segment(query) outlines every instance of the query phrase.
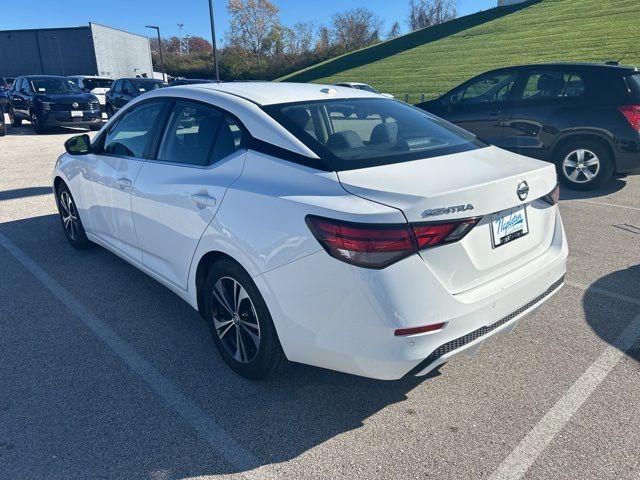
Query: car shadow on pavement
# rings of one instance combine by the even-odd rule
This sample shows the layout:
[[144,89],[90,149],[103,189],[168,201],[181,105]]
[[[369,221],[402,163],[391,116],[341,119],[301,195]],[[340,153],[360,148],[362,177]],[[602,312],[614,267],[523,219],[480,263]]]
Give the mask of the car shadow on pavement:
[[584,191],[572,190],[568,187],[561,185],[561,200],[570,200],[587,199],[601,197],[618,192],[626,186],[626,181],[622,178],[614,177],[606,184],[599,188],[589,191]]
[[[48,215],[0,224],[0,232],[4,235],[149,362],[251,455],[255,462],[250,468],[288,461],[343,433],[362,428],[368,418],[380,411],[405,400],[411,389],[440,374],[437,370],[425,378],[410,377],[391,382],[378,381],[296,364],[292,365],[283,375],[268,381],[252,382],[235,375],[226,365],[216,351],[205,323],[192,308],[164,287],[108,251],[98,247],[83,251],[74,250],[66,242],[57,215]],[[194,465],[182,460],[177,452],[173,458],[165,453],[177,439],[161,438],[157,440],[165,454],[156,460],[171,478],[216,474],[237,473],[240,469],[229,466],[227,462],[208,460]],[[128,478],[150,478],[142,463],[130,462]],[[95,377],[85,380],[111,388],[103,372],[94,371]],[[143,381],[134,374],[130,385],[124,384],[124,392],[135,391]],[[107,462],[120,451],[118,445],[111,453],[102,451],[100,458]],[[78,425],[76,434],[80,439],[86,434],[83,425]],[[77,319],[69,316],[59,321],[77,324]],[[46,365],[38,374],[47,377]],[[3,292],[9,298],[18,292]],[[29,412],[35,417],[46,412]],[[34,288],[41,288],[34,277]],[[197,438],[196,430],[187,429]],[[105,346],[108,355],[114,354]],[[48,410],[45,415],[56,415]],[[88,329],[81,335],[90,335]],[[135,433],[142,436],[149,432]]]
[[17,189],[0,191],[0,201],[5,200],[9,200],[21,198],[34,196],[47,195],[52,193],[52,187],[48,186],[44,187],[29,187]]
[[[640,311],[640,307],[620,298],[620,303],[629,305],[632,316],[621,318],[614,316],[606,316],[592,313],[599,311],[597,307],[602,301],[604,292],[618,293],[624,285],[625,296],[640,302],[640,264],[625,269],[616,271],[601,278],[589,286],[583,297],[583,306],[587,322],[595,333],[609,344],[613,344],[627,325],[636,318]],[[635,344],[625,353],[640,364],[640,339],[636,339]]]

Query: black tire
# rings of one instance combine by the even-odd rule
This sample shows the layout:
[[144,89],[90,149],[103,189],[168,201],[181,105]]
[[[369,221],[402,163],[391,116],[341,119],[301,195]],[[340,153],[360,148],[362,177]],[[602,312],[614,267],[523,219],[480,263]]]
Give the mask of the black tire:
[[12,108],[10,108],[8,112],[10,120],[11,123],[13,127],[20,127],[22,124],[22,119],[15,118],[15,114]]
[[[86,249],[95,246],[87,237],[79,215],[75,206],[75,202],[67,186],[63,182],[56,188],[56,202],[64,232],[67,239],[72,246],[77,249]],[[65,220],[70,215],[72,220]],[[67,198],[69,199],[70,203],[68,203]]]
[[33,109],[30,113],[30,120],[33,127],[36,133],[41,134],[42,134],[46,132],[46,128],[43,124],[40,118],[34,110]]
[[[203,314],[209,325],[213,340],[220,354],[229,367],[238,374],[248,379],[257,380],[278,375],[287,367],[288,361],[282,349],[271,317],[265,302],[252,279],[243,268],[231,260],[223,259],[213,264],[205,280]],[[219,300],[221,291],[228,308]],[[232,289],[236,290],[238,284],[238,294],[229,294]],[[246,292],[246,296],[240,293],[240,288]],[[235,300],[240,297],[240,301]]]
[[90,125],[90,127],[89,127],[91,131],[97,131],[101,129],[102,125]]
[[[573,142],[560,149],[557,154],[556,165],[558,176],[563,185],[573,190],[586,191],[595,189],[605,184],[611,179],[614,172],[614,161],[609,150],[597,141],[583,140]],[[589,162],[597,162],[590,166]]]

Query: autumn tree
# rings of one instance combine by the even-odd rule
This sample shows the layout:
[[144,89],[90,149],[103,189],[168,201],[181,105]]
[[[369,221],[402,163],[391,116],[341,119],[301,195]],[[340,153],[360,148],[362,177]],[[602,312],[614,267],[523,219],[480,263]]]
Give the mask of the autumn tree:
[[382,22],[378,16],[369,9],[361,7],[347,10],[333,15],[331,24],[333,40],[340,50],[344,52],[352,51],[378,42],[379,40]]
[[387,40],[399,37],[401,34],[401,29],[400,24],[398,21],[394,22],[386,36]]
[[280,26],[277,6],[267,0],[229,0],[227,9],[230,16],[229,29],[226,34],[226,42],[228,46],[245,50],[251,53],[253,63],[258,70],[262,67],[266,55],[265,46],[272,46],[277,39],[277,30]]

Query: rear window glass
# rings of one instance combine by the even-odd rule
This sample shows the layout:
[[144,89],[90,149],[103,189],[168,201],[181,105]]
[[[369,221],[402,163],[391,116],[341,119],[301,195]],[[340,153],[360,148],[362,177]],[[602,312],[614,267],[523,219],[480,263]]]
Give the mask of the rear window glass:
[[114,81],[110,79],[84,79],[83,84],[86,89],[91,90],[99,88],[104,88],[109,89]]
[[629,87],[638,99],[640,99],[640,73],[639,73],[626,78],[629,85]]
[[348,170],[395,163],[433,157],[481,148],[486,146],[471,134],[418,108],[391,99],[337,99],[331,100],[267,106],[264,110],[286,128],[314,152],[334,171]]
[[528,78],[522,95],[522,99],[527,100],[555,98],[570,97],[575,97],[580,96],[584,92],[585,86],[582,78],[579,74],[557,71],[547,71],[545,72],[532,72]]

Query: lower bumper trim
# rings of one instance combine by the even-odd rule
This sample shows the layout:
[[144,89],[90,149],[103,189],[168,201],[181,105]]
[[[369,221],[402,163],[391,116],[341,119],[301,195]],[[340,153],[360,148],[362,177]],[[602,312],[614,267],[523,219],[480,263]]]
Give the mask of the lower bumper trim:
[[466,345],[498,328],[521,314],[551,294],[563,284],[565,278],[564,274],[560,279],[555,282],[544,292],[513,312],[490,325],[482,327],[465,335],[455,339],[442,345],[435,350],[426,358],[410,371],[407,375],[415,375],[423,371],[430,365],[449,352],[456,350]]

